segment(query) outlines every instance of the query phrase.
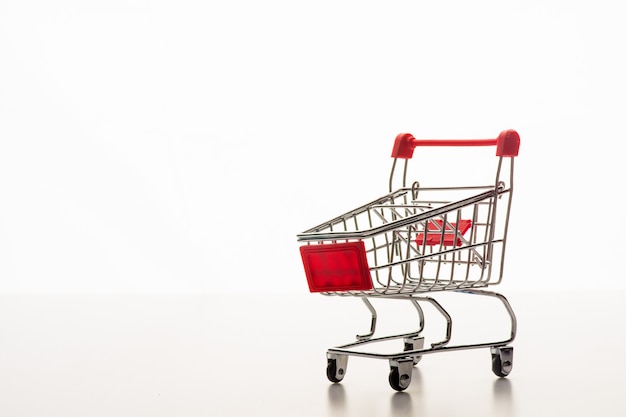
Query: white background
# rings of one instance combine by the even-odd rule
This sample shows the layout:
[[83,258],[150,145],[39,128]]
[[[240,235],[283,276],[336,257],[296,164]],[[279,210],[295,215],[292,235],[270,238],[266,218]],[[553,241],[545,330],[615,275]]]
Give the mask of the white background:
[[[625,250],[622,208],[625,72],[623,41],[626,37],[618,2],[602,1],[314,1],[21,1],[0,0],[0,293],[106,293],[307,292],[295,234],[386,192],[392,142],[397,133],[409,132],[418,137],[495,137],[501,130],[515,128],[521,137],[506,284],[511,288],[625,288],[620,258]],[[457,157],[437,167],[440,180],[464,180],[478,159]]]
[[[470,416],[625,415],[622,374],[624,298],[623,261],[625,223],[622,204],[625,76],[623,6],[617,1],[296,1],[0,0],[0,394],[0,414],[12,416],[330,415],[341,416],[466,415]],[[519,321],[513,374],[503,380],[491,374],[489,349],[425,355],[408,390],[398,394],[387,385],[387,362],[352,357],[345,382],[330,385],[324,373],[326,349],[367,330],[370,318],[359,300],[309,295],[299,255],[297,233],[386,193],[393,140],[401,131],[427,138],[493,137],[511,127],[522,135],[503,291],[509,297]],[[425,185],[484,183],[483,172],[493,175],[493,150],[418,150],[410,176]],[[505,318],[466,294],[444,293],[461,304],[444,304],[454,316],[454,337],[488,340]],[[411,306],[380,301],[379,330],[413,331],[418,319]],[[440,340],[443,318],[428,312],[426,337]],[[592,288],[606,292],[563,292]]]

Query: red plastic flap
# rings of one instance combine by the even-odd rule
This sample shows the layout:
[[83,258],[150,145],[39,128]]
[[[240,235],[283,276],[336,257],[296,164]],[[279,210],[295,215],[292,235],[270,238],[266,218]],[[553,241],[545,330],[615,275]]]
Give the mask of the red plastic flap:
[[[441,233],[443,225],[443,220],[435,220],[433,221],[429,221],[427,228],[429,232],[426,237],[426,245],[432,246],[441,244]],[[444,237],[443,246],[454,246],[454,238],[455,236],[454,231],[456,227],[456,222],[446,224],[446,230],[444,233]],[[471,228],[472,220],[460,220],[459,222],[456,246],[461,246],[462,242],[459,235],[463,235]],[[424,245],[424,233],[419,233],[416,239],[416,243],[419,245]]]
[[372,288],[372,282],[366,255],[364,242],[358,242],[336,243],[316,245],[305,245],[300,247],[301,254],[310,292],[329,292],[359,290],[368,290]]

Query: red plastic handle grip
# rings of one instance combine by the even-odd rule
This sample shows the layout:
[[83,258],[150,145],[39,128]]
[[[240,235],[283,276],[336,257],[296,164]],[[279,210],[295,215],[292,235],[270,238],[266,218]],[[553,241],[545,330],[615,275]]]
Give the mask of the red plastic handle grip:
[[520,143],[520,136],[514,129],[502,131],[496,139],[417,139],[409,133],[404,133],[397,135],[391,157],[398,158],[408,159],[412,158],[414,149],[419,146],[496,146],[496,156],[504,156],[513,157],[518,155]]

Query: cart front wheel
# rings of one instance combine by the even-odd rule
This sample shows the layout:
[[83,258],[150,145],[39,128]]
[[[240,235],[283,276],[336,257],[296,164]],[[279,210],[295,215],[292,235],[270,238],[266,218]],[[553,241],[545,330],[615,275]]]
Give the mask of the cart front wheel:
[[512,369],[513,361],[513,347],[509,346],[503,347],[491,347],[492,365],[492,369],[493,373],[499,377],[505,377],[509,375]]

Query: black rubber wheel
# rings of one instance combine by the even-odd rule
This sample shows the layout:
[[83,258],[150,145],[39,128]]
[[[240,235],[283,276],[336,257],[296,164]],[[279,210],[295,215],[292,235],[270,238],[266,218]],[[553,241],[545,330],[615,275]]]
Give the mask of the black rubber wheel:
[[408,389],[408,384],[404,387],[401,386],[401,376],[399,372],[398,368],[394,367],[395,368],[392,368],[389,374],[389,383],[392,388],[397,391],[404,391],[407,387]]
[[[496,353],[492,353],[492,370],[495,375],[499,377],[505,377],[509,375],[510,371],[505,371],[503,368],[503,364],[502,364],[500,355]],[[510,365],[509,363],[509,367],[510,369]]]
[[340,370],[340,375],[341,376],[337,377],[337,361],[334,359],[328,359],[327,369],[326,372],[328,380],[334,383],[338,383],[341,382],[345,373],[345,370]]

